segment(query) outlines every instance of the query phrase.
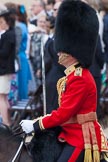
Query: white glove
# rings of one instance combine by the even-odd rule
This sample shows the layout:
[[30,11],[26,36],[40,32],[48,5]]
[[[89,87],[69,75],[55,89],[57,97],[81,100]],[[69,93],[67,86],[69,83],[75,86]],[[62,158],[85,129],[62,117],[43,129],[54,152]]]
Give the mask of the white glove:
[[20,123],[21,126],[24,132],[27,133],[27,134],[32,132],[33,130],[34,132],[34,126],[33,128],[34,121],[32,120],[22,120]]

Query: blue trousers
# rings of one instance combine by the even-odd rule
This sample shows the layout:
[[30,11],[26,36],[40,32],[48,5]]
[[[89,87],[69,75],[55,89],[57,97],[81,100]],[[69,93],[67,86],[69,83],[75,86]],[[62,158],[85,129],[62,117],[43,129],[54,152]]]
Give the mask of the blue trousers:
[[[73,155],[76,148],[77,147],[72,146],[68,144],[67,143],[64,147],[64,148],[58,160],[56,161],[59,162],[68,162],[70,160],[70,162],[73,161],[71,162],[75,162],[72,160],[72,155]],[[75,161],[76,162],[84,162],[84,150],[81,150],[80,154],[78,156]]]

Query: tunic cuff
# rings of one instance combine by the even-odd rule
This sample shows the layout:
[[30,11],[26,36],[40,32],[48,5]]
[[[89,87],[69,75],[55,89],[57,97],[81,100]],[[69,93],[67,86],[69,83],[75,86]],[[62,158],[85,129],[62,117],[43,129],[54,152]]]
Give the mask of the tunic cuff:
[[40,132],[41,130],[39,126],[39,120],[37,121],[33,124],[34,130],[36,132]]
[[42,117],[40,117],[39,120],[36,121],[33,125],[35,132],[40,132],[45,129],[42,122]]

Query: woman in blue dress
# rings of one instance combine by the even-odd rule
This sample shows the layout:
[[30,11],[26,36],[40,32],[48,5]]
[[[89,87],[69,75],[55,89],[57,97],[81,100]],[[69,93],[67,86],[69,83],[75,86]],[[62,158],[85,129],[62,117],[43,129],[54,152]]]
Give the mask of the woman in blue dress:
[[31,81],[31,75],[28,61],[26,53],[27,44],[28,36],[27,20],[27,16],[25,8],[23,5],[18,5],[17,8],[17,13],[16,11],[17,15],[17,27],[18,25],[21,29],[22,35],[20,47],[18,57],[19,55],[20,65],[20,70],[18,72],[18,94],[19,100],[26,99],[28,98],[28,84],[30,79]]

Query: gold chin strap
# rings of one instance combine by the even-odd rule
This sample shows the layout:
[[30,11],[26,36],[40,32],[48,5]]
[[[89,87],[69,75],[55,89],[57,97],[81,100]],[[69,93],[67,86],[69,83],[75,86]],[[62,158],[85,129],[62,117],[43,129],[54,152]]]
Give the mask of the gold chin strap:
[[59,59],[58,63],[60,63],[66,59],[68,56],[69,58],[69,55],[65,53],[62,53],[59,57]]
[[63,52],[59,52],[58,54],[64,56],[64,57],[68,57],[70,55],[68,54]]
[[62,53],[63,57],[65,58],[69,56],[70,55],[66,53]]

